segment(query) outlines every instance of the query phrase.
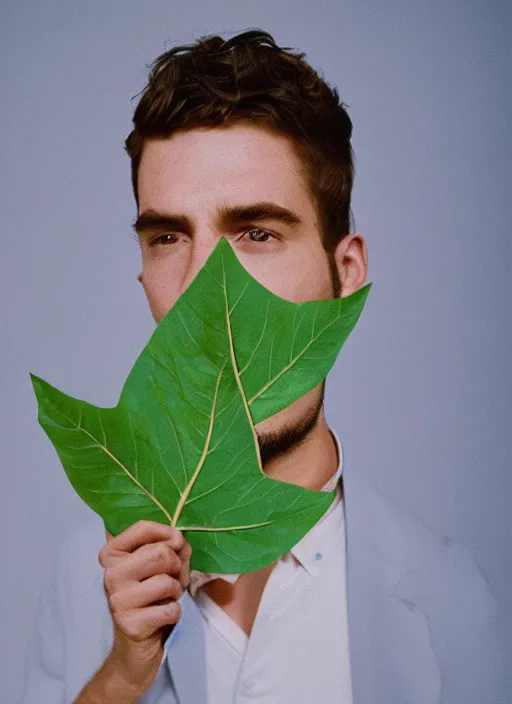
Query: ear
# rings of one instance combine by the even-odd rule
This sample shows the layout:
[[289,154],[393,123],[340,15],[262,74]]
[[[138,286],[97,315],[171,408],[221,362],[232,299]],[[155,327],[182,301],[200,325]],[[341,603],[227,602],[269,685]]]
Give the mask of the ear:
[[335,249],[333,255],[338,272],[341,284],[341,297],[347,297],[362,287],[366,281],[368,265],[368,258],[366,242],[362,235],[357,233],[352,233],[344,236]]

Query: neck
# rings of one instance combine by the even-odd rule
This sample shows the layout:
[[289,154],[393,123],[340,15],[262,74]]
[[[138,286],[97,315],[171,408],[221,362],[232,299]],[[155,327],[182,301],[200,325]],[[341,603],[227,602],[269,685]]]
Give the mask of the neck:
[[322,407],[318,419],[314,427],[304,440],[284,454],[277,457],[265,464],[263,472],[266,476],[273,479],[294,484],[312,490],[320,490],[338,470],[339,462],[335,439],[328,428]]

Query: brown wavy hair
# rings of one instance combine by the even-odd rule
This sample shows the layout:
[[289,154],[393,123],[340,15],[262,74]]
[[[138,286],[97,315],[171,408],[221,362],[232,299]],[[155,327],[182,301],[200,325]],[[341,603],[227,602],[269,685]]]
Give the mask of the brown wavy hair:
[[144,138],[169,136],[178,129],[208,126],[225,126],[241,120],[249,121],[290,137],[303,168],[303,177],[316,210],[324,248],[329,254],[351,228],[351,195],[354,173],[354,156],[350,141],[353,126],[335,87],[331,88],[304,59],[305,54],[277,45],[269,33],[259,30],[248,30],[227,40],[215,35],[200,38],[195,44],[177,46],[162,54],[151,64],[149,77],[133,116],[134,128],[125,141],[125,148],[131,159],[131,175],[135,201],[139,206],[137,180]]

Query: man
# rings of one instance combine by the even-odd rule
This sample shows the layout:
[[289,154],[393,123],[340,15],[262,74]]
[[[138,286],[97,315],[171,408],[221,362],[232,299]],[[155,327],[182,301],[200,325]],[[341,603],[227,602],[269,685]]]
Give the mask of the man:
[[[36,645],[28,670],[24,702],[120,702],[192,704],[258,701],[268,704],[381,704],[466,704],[498,701],[500,659],[493,634],[494,602],[469,552],[377,498],[355,475],[341,478],[342,454],[336,435],[329,429],[323,410],[323,383],[256,427],[265,475],[316,490],[337,489],[337,500],[301,542],[282,559],[264,569],[240,575],[189,574],[190,549],[182,533],[167,526],[140,522],[113,538],[103,532],[101,520],[95,520],[71,537],[41,598]],[[350,232],[350,202],[353,177],[351,122],[337,94],[297,55],[277,47],[269,34],[252,30],[226,41],[213,36],[188,47],[177,47],[157,59],[134,116],[135,129],[126,140],[138,213],[135,225],[142,253],[141,282],[157,324],[193,280],[222,236],[227,238],[244,267],[270,291],[293,302],[349,295],[363,286],[367,273],[367,250],[362,235]]]

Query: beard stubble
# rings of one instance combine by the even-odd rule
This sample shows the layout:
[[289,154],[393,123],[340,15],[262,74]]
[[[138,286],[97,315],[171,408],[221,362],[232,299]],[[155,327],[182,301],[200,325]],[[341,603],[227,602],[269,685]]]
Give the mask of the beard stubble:
[[263,469],[272,460],[290,451],[305,441],[316,425],[324,402],[325,380],[322,383],[322,392],[318,403],[292,425],[286,425],[277,431],[262,433],[256,431],[260,452]]

